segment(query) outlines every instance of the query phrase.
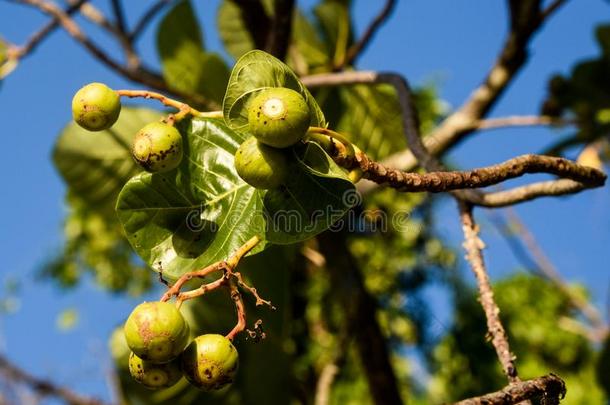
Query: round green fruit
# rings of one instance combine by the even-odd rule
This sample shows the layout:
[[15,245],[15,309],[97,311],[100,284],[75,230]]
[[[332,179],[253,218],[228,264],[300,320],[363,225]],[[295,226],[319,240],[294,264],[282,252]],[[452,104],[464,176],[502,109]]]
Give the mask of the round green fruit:
[[240,177],[247,183],[256,188],[263,189],[271,189],[279,187],[286,179],[288,171],[288,165],[286,157],[282,151],[260,143],[255,137],[250,137],[240,145],[236,153],[234,162],[236,170]]
[[150,172],[165,172],[175,169],[181,162],[183,155],[183,151],[182,138],[178,130],[173,126],[160,122],[155,122],[146,125],[137,133],[133,141],[132,150],[132,154],[135,160],[146,170]]
[[271,88],[263,91],[253,99],[248,108],[248,121],[250,131],[261,143],[278,148],[284,148],[292,145],[299,141],[304,136],[310,125],[311,116],[309,107],[302,96],[296,91],[286,88]]
[[136,307],[127,319],[124,328],[125,336],[128,346],[139,358],[155,363],[166,363],[176,358],[182,351],[188,342],[189,338],[189,327],[180,312],[174,305],[167,302],[144,302]]
[[123,326],[116,328],[112,333],[109,340],[108,344],[111,355],[118,370],[119,369],[127,369],[128,366],[129,356],[131,352],[127,344],[124,332]]
[[90,83],[77,91],[72,100],[72,113],[74,121],[84,128],[90,131],[101,131],[110,128],[118,119],[121,109],[120,97],[116,91],[101,83]]
[[143,360],[133,353],[131,353],[129,357],[129,370],[132,377],[141,384],[150,389],[159,389],[171,387],[177,383],[183,375],[180,368],[180,363],[178,359],[168,363],[162,364],[157,364]]
[[221,335],[215,334],[206,334],[195,338],[185,350],[181,356],[182,370],[188,381],[195,386],[206,391],[218,390],[232,383],[237,372],[238,366],[238,352],[229,339]]

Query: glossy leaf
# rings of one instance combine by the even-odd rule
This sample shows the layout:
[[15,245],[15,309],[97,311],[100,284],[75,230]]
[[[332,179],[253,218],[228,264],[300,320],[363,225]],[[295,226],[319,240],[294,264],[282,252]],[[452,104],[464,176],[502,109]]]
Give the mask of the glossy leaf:
[[[247,240],[256,235],[264,239],[254,252],[264,249],[266,241],[280,244],[293,243],[306,239],[326,229],[351,207],[343,201],[342,194],[353,189],[353,185],[327,155],[317,145],[309,145],[294,151],[295,157],[287,184],[276,190],[267,191],[254,189],[241,180],[234,168],[233,155],[246,135],[230,129],[220,119],[192,119],[181,128],[185,141],[185,157],[177,170],[166,173],[141,173],[130,180],[120,193],[117,204],[117,212],[130,243],[146,263],[169,278],[176,278],[185,272],[203,267],[210,263],[227,258]],[[285,226],[284,218],[288,215],[298,216],[297,228]],[[333,215],[323,215],[327,210]]]
[[222,58],[214,53],[205,52],[200,27],[195,17],[190,1],[183,0],[176,4],[165,17],[160,24],[157,34],[157,46],[162,65],[164,78],[171,87],[186,93],[195,93],[200,94],[220,104],[229,76],[229,70]]
[[302,95],[312,111],[311,126],[325,126],[324,115],[313,97],[288,66],[276,58],[262,51],[255,50],[247,53],[239,59],[233,68],[223,103],[223,112],[225,120],[230,127],[239,130],[247,130],[247,110],[250,100],[263,90],[272,87],[284,87],[292,89],[298,92]]

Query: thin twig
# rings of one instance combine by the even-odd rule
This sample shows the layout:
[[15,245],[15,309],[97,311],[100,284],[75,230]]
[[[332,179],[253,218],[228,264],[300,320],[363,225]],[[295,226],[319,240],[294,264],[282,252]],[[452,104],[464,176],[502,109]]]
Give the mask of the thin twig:
[[111,0],[112,7],[113,13],[115,17],[116,25],[118,31],[125,35],[127,34],[127,26],[122,4],[121,5],[121,0]]
[[349,48],[343,60],[333,68],[337,71],[342,69],[347,66],[353,65],[357,59],[367,47],[376,33],[388,18],[391,14],[398,0],[386,0],[384,7],[381,11],[372,21],[365,31],[360,39]]
[[560,400],[564,398],[566,393],[566,389],[565,384],[561,378],[556,375],[551,373],[551,374],[530,380],[508,385],[500,391],[477,397],[466,399],[455,403],[452,405],[511,405],[533,399],[541,399],[543,404],[550,405],[558,405]]
[[561,118],[545,116],[507,116],[509,117],[490,118],[479,121],[477,125],[477,129],[482,130],[504,128],[509,127],[522,126],[526,127],[533,126],[560,126],[575,125],[578,123],[573,120],[569,120]]
[[60,386],[48,380],[36,377],[30,374],[13,364],[4,356],[0,355],[0,373],[4,374],[6,378],[26,385],[39,394],[45,396],[53,396],[59,398],[72,405],[104,405],[104,402],[94,398],[85,397],[80,394],[76,393],[68,388]]
[[153,19],[157,13],[159,13],[164,7],[172,2],[172,0],[158,0],[146,11],[143,14],[135,25],[132,31],[128,36],[130,41],[135,42]]
[[515,383],[520,381],[514,361],[514,357],[510,350],[507,336],[499,316],[500,311],[493,297],[493,292],[484,262],[482,251],[484,244],[478,235],[479,230],[474,220],[472,213],[472,206],[463,202],[459,202],[460,215],[464,237],[464,241],[463,246],[466,252],[466,258],[476,278],[479,291],[479,300],[484,310],[487,322],[487,328],[493,345],[504,372],[507,376],[510,383]]
[[566,0],[555,0],[545,9],[541,12],[541,19],[544,20],[546,19],[559,8],[565,3],[568,1]]
[[[35,50],[36,47],[51,33],[60,26],[59,20],[55,17],[32,35],[25,44],[15,49],[14,53],[14,57],[20,59],[26,56]],[[71,15],[80,9],[82,5],[89,0],[78,0],[65,9],[65,15]]]
[[569,300],[572,306],[580,311],[580,312],[589,322],[595,329],[594,334],[589,336],[596,336],[596,342],[604,338],[608,332],[608,328],[598,310],[589,301],[578,294],[573,292],[561,276],[557,269],[540,246],[531,232],[513,209],[509,208],[503,211],[505,219],[498,214],[493,217],[493,222],[498,228],[501,234],[510,244],[511,249],[520,257],[519,252],[514,251],[519,247],[510,242],[514,240],[521,243],[527,250],[531,259],[534,263],[538,272],[556,286]]

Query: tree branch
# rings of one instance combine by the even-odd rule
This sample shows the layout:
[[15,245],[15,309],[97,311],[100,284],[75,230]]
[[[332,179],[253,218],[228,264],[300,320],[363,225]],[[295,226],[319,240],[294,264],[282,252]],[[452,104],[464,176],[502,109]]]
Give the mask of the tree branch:
[[515,383],[520,381],[514,361],[514,357],[510,350],[507,336],[503,326],[499,317],[500,310],[494,300],[493,292],[484,262],[482,251],[484,247],[484,243],[478,236],[479,229],[474,220],[472,213],[472,206],[463,202],[459,202],[460,217],[464,236],[464,241],[463,246],[466,252],[466,258],[476,278],[479,291],[479,299],[484,310],[487,321],[487,329],[491,337],[491,341],[504,371],[507,376],[510,383]]
[[480,120],[477,125],[477,129],[480,130],[494,129],[519,126],[561,126],[576,125],[577,122],[556,117],[542,116],[508,116],[510,117],[491,118]]
[[551,373],[551,374],[530,380],[508,385],[500,391],[473,398],[466,399],[453,404],[456,405],[510,405],[533,399],[543,399],[543,404],[550,405],[557,405],[561,399],[565,398],[566,390],[565,384],[561,378],[556,375]]
[[385,4],[382,10],[372,21],[360,39],[348,49],[344,58],[340,63],[333,67],[337,71],[344,69],[343,68],[354,64],[356,60],[367,47],[378,30],[390,16],[397,3],[397,0],[386,0]]
[[132,81],[143,84],[148,87],[168,93],[178,97],[194,105],[201,106],[216,107],[215,105],[197,95],[188,94],[169,88],[163,79],[159,74],[150,71],[141,67],[135,68],[124,66],[111,57],[86,36],[75,21],[71,18],[53,2],[45,0],[12,0],[10,1],[29,5],[38,9],[42,12],[56,18],[64,30],[72,37],[83,46],[95,57],[108,67]]
[[[60,26],[58,18],[54,17],[52,20],[43,26],[36,32],[32,34],[28,41],[23,45],[15,49],[13,54],[15,58],[20,59],[26,56],[35,50],[36,47],[51,33]],[[65,15],[71,15],[80,9],[82,5],[89,0],[78,0],[65,9]]]
[[269,53],[281,60],[285,59],[292,36],[292,23],[294,11],[295,0],[275,0],[274,14],[268,35],[266,47]]
[[170,4],[172,0],[158,0],[146,11],[142,15],[136,24],[131,32],[128,36],[131,42],[135,42],[140,36],[147,26],[152,20],[156,14],[162,10],[166,5]]
[[390,361],[390,352],[385,339],[376,318],[377,304],[375,300],[366,289],[361,274],[353,257],[347,248],[344,234],[326,232],[319,236],[321,253],[326,257],[328,271],[330,275],[333,289],[337,294],[345,315],[348,329],[347,333],[353,336],[358,354],[361,359],[373,402],[379,405],[401,405],[402,401],[398,387],[398,383]]
[[60,398],[71,405],[104,405],[104,402],[94,398],[88,398],[76,393],[65,387],[59,386],[48,380],[35,377],[14,365],[6,358],[0,355],[0,372],[9,379],[26,385],[39,394],[45,396],[54,396]]
[[272,22],[270,18],[267,14],[260,0],[232,0],[241,10],[241,16],[248,31],[252,37],[254,44],[256,48],[265,50],[267,49],[270,29]]
[[[433,156],[438,156],[445,152],[477,128],[480,121],[487,113],[498,99],[527,59],[527,46],[532,36],[537,30],[559,7],[564,1],[556,1],[555,5],[551,6],[531,20],[529,24],[524,24],[512,28],[495,63],[481,84],[462,105],[459,109],[446,118],[430,135],[425,137],[423,142],[426,150]],[[312,76],[303,78],[303,82],[312,87],[346,85],[351,84],[380,83],[379,75],[374,72],[344,72],[340,73]],[[417,162],[412,150],[404,150],[386,158],[382,163],[388,166],[401,168],[408,172],[416,168]],[[360,187],[361,192],[368,192],[375,186],[369,183],[369,187]]]

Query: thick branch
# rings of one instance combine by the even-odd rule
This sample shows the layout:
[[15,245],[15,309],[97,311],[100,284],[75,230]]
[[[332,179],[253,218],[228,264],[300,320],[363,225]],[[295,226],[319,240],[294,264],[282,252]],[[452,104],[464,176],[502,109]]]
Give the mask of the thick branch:
[[523,401],[534,399],[542,399],[544,404],[549,405],[554,405],[559,404],[560,399],[564,399],[566,392],[565,382],[555,374],[550,374],[538,378],[509,385],[500,391],[473,398],[466,399],[453,404],[456,405],[510,405],[517,404]]
[[274,7],[274,14],[268,36],[266,48],[269,53],[282,60],[285,59],[292,36],[292,22],[294,10],[295,0],[276,0]]
[[484,310],[487,322],[487,327],[491,340],[504,372],[507,376],[510,383],[520,382],[514,362],[514,357],[510,351],[507,335],[501,322],[499,315],[500,310],[495,302],[491,285],[484,262],[482,251],[484,247],[484,243],[478,236],[479,229],[474,220],[471,206],[459,201],[460,215],[464,237],[464,241],[463,246],[466,252],[466,258],[476,278],[480,296],[479,300]]
[[477,125],[477,130],[490,129],[494,129],[510,127],[533,126],[558,126],[577,125],[575,121],[555,117],[543,116],[537,116],[513,116],[494,118],[490,118],[479,121]]
[[390,361],[390,352],[385,339],[376,318],[377,304],[374,298],[367,291],[356,263],[347,248],[344,234],[326,232],[320,236],[320,248],[327,261],[327,265],[333,287],[339,298],[344,311],[348,327],[348,332],[354,339],[358,353],[363,365],[372,399],[376,405],[400,405],[402,402],[396,377]]
[[334,67],[335,70],[340,70],[347,66],[353,65],[356,60],[367,47],[378,30],[390,16],[398,0],[386,0],[386,3],[381,11],[372,21],[365,31],[361,38],[347,50],[345,57],[341,63]]
[[54,396],[60,398],[71,405],[104,405],[104,402],[97,399],[85,397],[76,393],[69,389],[58,385],[48,380],[42,379],[31,375],[10,362],[7,358],[0,356],[0,373],[4,374],[8,379],[25,384],[35,391],[39,394],[45,396]]

